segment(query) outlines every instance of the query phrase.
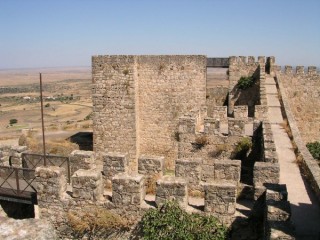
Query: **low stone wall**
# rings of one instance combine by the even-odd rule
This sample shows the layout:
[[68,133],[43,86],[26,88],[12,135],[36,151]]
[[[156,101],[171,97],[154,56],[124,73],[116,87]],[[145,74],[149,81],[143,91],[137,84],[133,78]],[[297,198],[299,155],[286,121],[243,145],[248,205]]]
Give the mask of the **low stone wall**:
[[88,151],[76,150],[72,152],[70,156],[70,169],[71,175],[80,169],[89,169],[94,168],[96,167],[95,162],[95,153],[91,151]]
[[254,196],[254,199],[257,199],[264,193],[266,184],[275,183],[275,184],[279,183],[280,173],[280,169],[279,164],[275,163],[265,162],[256,162],[254,166],[253,173]]
[[234,136],[241,136],[245,135],[245,120],[237,119],[228,119],[228,134]]
[[[213,117],[215,117],[217,113],[216,114],[216,110],[221,109],[221,110],[225,108],[226,111],[226,107],[223,107],[224,104],[227,98],[228,92],[228,87],[220,86],[216,86],[218,87],[211,88],[207,88],[206,95],[206,105],[208,108],[208,116]],[[220,118],[221,120],[223,119],[221,118]]]
[[[175,163],[175,176],[177,177],[181,177],[187,180],[188,184],[188,187],[190,191],[196,190],[200,190],[200,184],[202,173],[202,159],[177,159]],[[213,173],[214,172],[210,173],[213,174]]]
[[157,181],[156,196],[155,201],[157,206],[160,206],[169,200],[174,200],[178,202],[182,207],[186,207],[188,203],[188,192],[187,181],[183,178],[176,177],[170,176],[164,176],[164,177],[160,179]]
[[144,183],[145,179],[143,175],[139,175],[137,174],[133,175],[129,175],[125,173],[120,173],[113,177],[112,182],[112,201],[115,207],[124,209],[128,211],[139,211],[141,207],[142,202],[144,201],[145,193],[145,185]]
[[227,222],[231,220],[234,215],[236,211],[236,204],[237,188],[235,184],[226,182],[222,182],[218,183],[204,183],[205,198],[204,211],[209,213],[217,217],[222,221]]
[[[228,115],[230,116],[234,114],[234,106],[248,106],[248,116],[253,118],[254,114],[254,106],[260,104],[261,104],[260,95],[261,81],[263,81],[265,73],[265,57],[258,57],[258,61],[256,63],[254,57],[248,57],[248,62],[246,57],[230,57],[229,76],[229,83],[228,106]],[[249,77],[253,76],[256,82],[250,88],[244,89],[240,89],[236,86],[241,77]]]
[[296,144],[298,150],[298,154],[303,158],[299,164],[303,172],[303,174],[307,179],[320,202],[320,168],[316,160],[311,155],[302,139],[297,125],[293,114],[291,110],[289,102],[287,97],[286,92],[282,84],[281,75],[276,73],[276,79],[281,95],[282,103],[291,131],[293,140]]
[[266,120],[268,117],[268,107],[264,105],[255,105],[255,109],[254,118],[258,120]]
[[143,155],[139,157],[138,162],[138,173],[146,176],[149,178],[155,177],[159,177],[163,176],[164,168],[164,157],[149,156]]
[[110,181],[111,181],[114,176],[119,173],[123,173],[128,171],[128,154],[116,153],[112,152],[108,152],[108,153],[102,155],[103,163],[103,173],[106,179]]
[[0,166],[9,166],[9,161],[10,157],[11,159],[12,166],[17,167],[22,167],[22,158],[21,160],[22,153],[26,152],[27,148],[26,146],[13,146],[1,145],[0,148]]
[[215,160],[214,163],[214,179],[217,181],[228,181],[235,182],[236,184],[240,182],[241,166],[241,161],[239,160]]
[[72,187],[72,197],[78,200],[75,201],[89,200],[92,201],[97,201],[102,200],[103,196],[103,189],[102,176],[101,172],[94,170],[90,169],[88,170],[80,169],[74,173],[71,179]]
[[262,132],[264,157],[263,161],[268,162],[274,163],[278,163],[279,162],[278,157],[276,150],[276,147],[274,141],[273,134],[271,129],[271,125],[268,121],[264,121],[262,125]]
[[244,119],[244,120],[248,118],[248,106],[244,105],[242,106],[234,106],[234,118],[239,119]]
[[294,240],[294,229],[291,220],[291,211],[290,204],[287,200],[287,191],[285,185],[275,184],[267,184],[267,189],[265,195],[265,204],[264,225],[265,239],[270,240],[286,239],[287,240]]
[[201,121],[195,117],[191,116],[185,116],[180,119],[179,130],[177,139],[178,143],[178,159],[193,159],[200,158],[204,160],[216,159],[220,158],[222,159],[226,158],[230,158],[232,152],[237,143],[239,142],[245,132],[245,124],[243,120],[228,119],[229,124],[231,133],[227,136],[222,134],[220,131],[220,121],[215,119],[206,117],[202,120],[203,124],[201,131],[196,131],[197,127],[198,129],[197,123]]
[[213,106],[213,111],[211,115],[209,115],[209,107],[208,110],[208,116],[212,116],[212,118],[217,119],[221,120],[220,121],[220,122],[225,123],[227,122],[227,106],[215,106],[214,108]]

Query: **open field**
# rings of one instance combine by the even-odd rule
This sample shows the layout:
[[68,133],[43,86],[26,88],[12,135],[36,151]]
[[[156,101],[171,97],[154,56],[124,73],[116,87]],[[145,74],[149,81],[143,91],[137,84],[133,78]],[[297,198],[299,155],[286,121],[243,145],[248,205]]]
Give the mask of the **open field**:
[[0,86],[18,86],[28,84],[39,83],[39,73],[41,72],[43,77],[43,81],[47,83],[60,81],[64,80],[81,79],[86,80],[91,79],[91,71],[90,67],[73,67],[71,68],[51,68],[29,69],[8,69],[0,70]]
[[[25,129],[33,129],[40,134],[41,126],[41,117],[39,93],[39,72],[42,72],[44,104],[44,110],[46,134],[49,139],[65,138],[79,131],[91,131],[92,122],[89,116],[92,112],[91,89],[91,72],[90,68],[82,68],[60,68],[9,70],[0,70],[0,107],[0,143],[9,144],[16,143],[18,138]],[[18,123],[10,125],[10,119],[16,119]]]

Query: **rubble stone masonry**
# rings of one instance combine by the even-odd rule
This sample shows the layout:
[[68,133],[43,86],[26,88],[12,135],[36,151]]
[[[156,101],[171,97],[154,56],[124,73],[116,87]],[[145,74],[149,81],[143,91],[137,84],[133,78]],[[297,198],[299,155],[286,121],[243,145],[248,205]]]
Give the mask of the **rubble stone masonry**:
[[178,154],[178,145],[173,135],[179,122],[179,118],[182,114],[206,104],[206,56],[198,55],[167,55],[162,56],[96,56],[92,57],[94,121],[94,151],[129,152],[130,166],[137,167],[137,158],[141,154],[160,156],[165,156],[166,165],[172,166]]

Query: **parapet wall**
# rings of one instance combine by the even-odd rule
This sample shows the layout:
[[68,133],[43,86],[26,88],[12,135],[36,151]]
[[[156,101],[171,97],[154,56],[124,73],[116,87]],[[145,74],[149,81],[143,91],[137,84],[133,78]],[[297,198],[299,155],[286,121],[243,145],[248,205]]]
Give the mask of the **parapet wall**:
[[230,88],[232,89],[236,84],[240,77],[245,76],[243,77],[251,76],[254,74],[260,64],[265,64],[265,57],[263,56],[259,56],[256,62],[255,57],[251,56],[246,57],[244,56],[235,57],[237,56],[231,56],[229,59],[229,74]]
[[187,112],[195,108],[199,108],[206,103],[206,56],[194,55],[186,56],[169,55],[165,56],[94,56],[92,60],[93,77],[94,133],[94,151],[128,152],[130,165],[135,167],[138,154],[157,155],[164,155],[167,163],[173,165],[173,161],[177,156],[177,145],[173,135],[178,123],[180,114]]
[[[276,76],[277,83],[281,94],[282,103],[284,107],[284,111],[287,118],[290,129],[292,134],[292,138],[296,145],[298,150],[297,154],[302,158],[300,163],[304,174],[314,191],[319,201],[320,201],[320,168],[316,160],[312,156],[308,150],[306,146],[306,139],[308,142],[308,136],[304,136],[304,131],[310,131],[307,129],[302,128],[302,124],[301,119],[294,113],[297,113],[293,110],[294,106],[292,103],[292,99],[288,96],[290,93],[290,89],[283,86],[285,85],[283,80],[285,77],[278,73]],[[314,128],[313,131],[317,132],[319,138],[319,133]],[[311,111],[316,112],[315,110],[316,108],[311,109]],[[314,91],[316,89],[310,89],[310,91]],[[306,125],[310,123],[305,122]],[[311,136],[314,134],[310,132]],[[312,101],[312,99],[309,100]]]
[[[262,56],[258,57],[258,61],[256,62],[253,56],[246,57],[240,56],[242,57],[229,57],[229,84],[228,107],[228,115],[231,116],[234,114],[234,106],[239,105],[248,105],[248,113],[250,117],[253,117],[255,109],[255,105],[260,105],[260,91],[261,81],[263,81],[265,77],[265,57]],[[256,80],[253,85],[247,89],[240,89],[236,86],[241,77],[252,77]]]
[[320,104],[320,75],[317,70],[314,66],[308,67],[307,72],[303,66],[297,66],[295,71],[293,72],[291,66],[286,66],[283,72],[276,72],[278,80],[282,82],[282,92],[284,91],[287,97],[288,103],[291,111],[296,122],[301,135],[302,139],[305,143],[316,141],[318,141],[320,133],[319,131],[320,127],[320,113],[317,109],[319,108]]

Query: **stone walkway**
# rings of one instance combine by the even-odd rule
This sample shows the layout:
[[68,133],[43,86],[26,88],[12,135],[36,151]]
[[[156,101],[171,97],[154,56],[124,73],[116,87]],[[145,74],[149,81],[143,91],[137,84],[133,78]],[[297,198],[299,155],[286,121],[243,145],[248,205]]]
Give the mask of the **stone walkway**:
[[273,134],[280,165],[280,184],[286,184],[288,193],[288,200],[290,201],[292,214],[291,219],[296,229],[297,239],[311,239],[320,239],[320,211],[319,204],[316,199],[310,188],[301,176],[299,168],[296,162],[296,158],[292,146],[291,142],[285,130],[281,125],[283,122],[283,118],[281,113],[280,102],[279,100],[275,80],[271,77],[266,77],[266,87],[268,106],[268,118],[272,125],[271,127]]

